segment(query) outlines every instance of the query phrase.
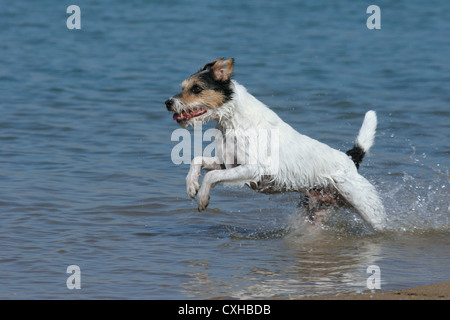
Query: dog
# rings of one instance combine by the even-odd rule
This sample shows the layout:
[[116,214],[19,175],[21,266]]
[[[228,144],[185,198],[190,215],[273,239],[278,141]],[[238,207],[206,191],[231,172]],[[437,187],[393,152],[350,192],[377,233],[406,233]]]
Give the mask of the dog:
[[[186,178],[187,194],[194,199],[197,195],[198,211],[205,210],[209,203],[211,190],[217,183],[246,185],[262,193],[294,191],[304,194],[310,209],[320,209],[325,204],[346,204],[352,206],[366,222],[376,230],[383,230],[386,226],[386,215],[384,207],[374,186],[357,171],[365,155],[373,145],[377,123],[376,113],[371,110],[366,113],[361,127],[353,148],[345,153],[332,148],[327,145],[298,132],[285,122],[272,110],[248,92],[246,88],[231,78],[235,59],[220,58],[211,62],[182,82],[182,91],[165,101],[166,109],[173,113],[173,119],[184,128],[211,120],[217,121],[218,134],[215,139],[216,153],[214,157],[199,156],[194,158]],[[269,130],[278,134],[278,142],[276,146],[277,164],[273,163],[274,153],[270,156],[263,152],[254,153],[245,143],[240,153],[235,151],[236,147],[226,147],[230,140],[254,134],[255,130]],[[199,179],[202,169],[208,170],[200,186]],[[312,214],[311,218],[321,216]],[[227,161],[231,155],[232,161]]]

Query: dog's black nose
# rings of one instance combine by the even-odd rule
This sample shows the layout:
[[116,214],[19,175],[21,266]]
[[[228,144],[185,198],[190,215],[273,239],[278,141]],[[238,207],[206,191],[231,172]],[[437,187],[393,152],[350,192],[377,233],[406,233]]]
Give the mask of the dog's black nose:
[[166,107],[168,111],[173,111],[172,109],[173,103],[173,99],[169,99],[165,101]]

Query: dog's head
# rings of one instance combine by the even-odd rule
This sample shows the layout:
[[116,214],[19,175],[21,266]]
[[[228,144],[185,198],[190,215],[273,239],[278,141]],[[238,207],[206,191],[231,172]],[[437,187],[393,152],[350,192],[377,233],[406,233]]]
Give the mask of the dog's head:
[[234,64],[234,59],[227,59],[221,58],[209,63],[208,63],[200,70],[181,83],[182,91],[169,99],[165,103],[168,111],[174,112],[173,119],[177,121],[183,128],[192,125],[196,122],[203,122],[207,120],[217,120],[220,107],[232,99],[233,90],[230,79]]

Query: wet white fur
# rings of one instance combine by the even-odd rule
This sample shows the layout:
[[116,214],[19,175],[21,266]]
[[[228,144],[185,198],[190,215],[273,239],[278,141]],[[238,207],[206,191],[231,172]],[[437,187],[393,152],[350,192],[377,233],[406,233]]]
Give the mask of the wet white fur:
[[[216,157],[195,157],[186,179],[188,196],[194,197],[197,193],[198,206],[199,210],[205,209],[209,202],[210,189],[217,183],[247,184],[259,181],[261,176],[269,173],[272,177],[275,190],[283,190],[305,192],[311,189],[320,189],[337,190],[359,213],[373,228],[380,230],[384,228],[386,217],[383,205],[373,185],[358,173],[353,161],[344,153],[332,148],[325,144],[299,133],[286,123],[274,112],[253,96],[241,85],[232,80],[234,95],[232,100],[217,108],[211,110],[196,120],[203,121],[207,119],[216,120],[221,134],[216,137]],[[245,153],[245,159],[239,152],[235,155],[240,166],[233,166],[227,163],[226,158],[227,154],[224,141],[230,133],[246,136],[254,134],[255,130],[276,130],[279,135],[279,161],[277,166],[271,166],[271,159],[263,156]],[[373,143],[377,123],[375,111],[368,111],[355,142],[367,153]],[[210,171],[205,174],[201,187],[199,183],[200,172],[202,168]],[[226,169],[222,170],[220,164],[225,164]]]

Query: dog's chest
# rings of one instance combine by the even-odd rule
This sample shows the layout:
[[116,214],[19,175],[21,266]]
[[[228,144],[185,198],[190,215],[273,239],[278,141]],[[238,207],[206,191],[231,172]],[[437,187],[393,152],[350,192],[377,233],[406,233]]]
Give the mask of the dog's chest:
[[216,156],[220,159],[222,164],[227,168],[232,168],[244,164],[248,163],[248,146],[246,143],[246,136],[237,134],[235,130],[227,130],[221,127],[218,127],[219,131],[215,136]]

